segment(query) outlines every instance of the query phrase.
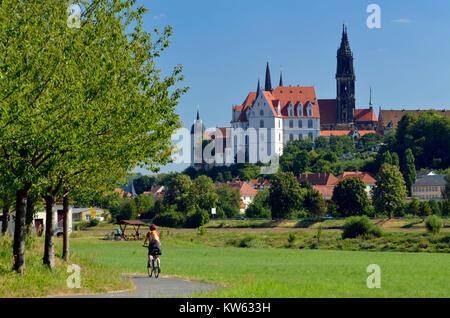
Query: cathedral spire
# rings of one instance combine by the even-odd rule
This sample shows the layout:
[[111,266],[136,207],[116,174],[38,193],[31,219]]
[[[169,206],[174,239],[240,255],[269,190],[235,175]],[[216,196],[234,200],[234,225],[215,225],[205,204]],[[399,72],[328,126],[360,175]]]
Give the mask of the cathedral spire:
[[199,111],[199,105],[197,105],[197,111],[196,120],[200,120]]
[[280,78],[279,85],[280,87],[283,86],[282,71],[282,67],[280,67]]
[[265,91],[269,91],[272,92],[272,86],[270,73],[269,62],[267,62],[266,70],[265,83]]
[[256,98],[259,96],[261,87],[260,84],[260,80],[258,77],[258,81],[256,94]]

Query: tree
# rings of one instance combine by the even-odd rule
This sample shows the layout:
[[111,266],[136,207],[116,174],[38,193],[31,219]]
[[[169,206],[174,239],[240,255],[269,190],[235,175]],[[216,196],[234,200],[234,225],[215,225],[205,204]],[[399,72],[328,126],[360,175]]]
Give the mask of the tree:
[[245,213],[248,218],[271,218],[271,210],[268,202],[269,196],[269,191],[268,189],[259,190],[253,201],[248,207]]
[[[12,175],[16,199],[16,225],[14,245],[14,270],[25,274],[25,238],[26,208],[29,191],[34,187],[42,188],[47,204],[47,220],[52,220],[55,213],[54,204],[57,198],[65,197],[77,183],[92,182],[90,177],[100,174],[96,169],[102,162],[104,171],[100,177],[112,178],[134,168],[137,164],[152,169],[169,161],[172,146],[170,139],[174,130],[180,126],[179,117],[173,112],[178,100],[187,89],[176,89],[169,93],[169,88],[182,79],[180,67],[175,68],[173,74],[162,80],[154,61],[169,44],[168,39],[172,32],[170,27],[165,28],[162,34],[156,30],[156,42],[142,27],[142,17],[146,10],[141,7],[134,8],[134,1],[95,1],[86,5],[80,29],[74,30],[67,27],[67,3],[47,0],[36,2],[23,2],[19,7],[15,1],[2,1],[0,5],[1,22],[0,35],[2,50],[9,53],[0,62],[3,77],[0,83],[1,111],[0,123],[3,128],[0,133],[1,157],[8,162],[8,173]],[[43,263],[51,265],[53,256],[51,222],[49,222]]]
[[447,173],[444,178],[446,182],[446,184],[443,193],[443,198],[447,200],[450,200],[450,173]]
[[198,177],[193,181],[195,188],[196,193],[198,196],[198,206],[199,208],[207,211],[211,211],[211,207],[212,208],[216,207],[219,199],[216,191],[214,183],[213,184],[212,179],[204,175]]
[[241,201],[240,194],[238,189],[232,188],[226,185],[217,187],[216,192],[219,198],[217,212],[218,216],[222,214],[229,218],[233,217],[239,214],[240,210],[240,205]]
[[415,183],[416,179],[416,174],[415,161],[414,156],[411,149],[409,147],[405,152],[403,159],[402,169],[401,171],[403,175],[405,182],[408,194],[408,196],[411,196],[412,186]]
[[195,209],[198,203],[198,194],[195,189],[194,184],[188,176],[183,174],[179,174],[169,181],[166,187],[164,198],[164,204],[169,206],[171,205],[175,205],[178,212],[181,212],[186,215],[189,212]]
[[370,205],[370,202],[366,190],[366,185],[362,180],[355,176],[343,179],[334,187],[333,193],[332,200],[337,206],[337,211],[340,216],[353,216],[362,215],[366,214],[367,210]]
[[304,197],[304,203],[303,203],[305,207],[310,213],[313,217],[319,218],[323,216],[327,211],[326,203],[322,195],[317,191],[313,189],[309,189],[306,193]]
[[292,172],[280,172],[275,174],[271,182],[271,186],[269,189],[269,204],[271,207],[272,215],[272,219],[283,219],[288,217],[297,211],[300,210],[302,205],[304,194],[296,178]]
[[397,167],[386,163],[382,165],[380,170],[376,177],[376,182],[373,191],[373,196],[372,198],[374,207],[376,212],[382,214],[387,214],[391,217],[398,206],[400,206],[407,196],[405,182],[402,175]]

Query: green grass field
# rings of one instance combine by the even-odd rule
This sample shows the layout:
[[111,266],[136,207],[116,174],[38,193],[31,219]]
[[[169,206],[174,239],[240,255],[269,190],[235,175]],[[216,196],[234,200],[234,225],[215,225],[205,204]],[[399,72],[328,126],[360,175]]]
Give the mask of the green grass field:
[[[214,247],[195,240],[195,231],[191,239],[163,239],[162,274],[218,284],[224,287],[212,293],[197,295],[201,297],[293,297],[450,297],[450,255],[445,253],[412,253],[318,250],[283,248],[243,248],[220,246]],[[112,267],[116,271],[127,273],[146,273],[146,249],[140,246],[140,242],[125,242],[105,241],[93,238],[79,238],[72,241],[72,252],[78,257],[91,258],[106,268]],[[365,283],[369,275],[366,271],[369,264],[378,264],[381,269],[381,289],[369,289]]]

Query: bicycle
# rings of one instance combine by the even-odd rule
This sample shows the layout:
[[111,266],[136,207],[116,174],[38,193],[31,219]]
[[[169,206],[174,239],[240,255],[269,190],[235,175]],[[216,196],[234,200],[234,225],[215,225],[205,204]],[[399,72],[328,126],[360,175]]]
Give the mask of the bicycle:
[[[147,263],[147,269],[148,275],[150,278],[153,276],[153,272],[155,276],[153,277],[157,278],[159,277],[160,269],[159,263],[158,260],[159,259],[158,250],[152,250],[150,254],[152,257],[152,261],[151,267],[149,263]],[[147,248],[148,248],[148,245],[143,246]]]

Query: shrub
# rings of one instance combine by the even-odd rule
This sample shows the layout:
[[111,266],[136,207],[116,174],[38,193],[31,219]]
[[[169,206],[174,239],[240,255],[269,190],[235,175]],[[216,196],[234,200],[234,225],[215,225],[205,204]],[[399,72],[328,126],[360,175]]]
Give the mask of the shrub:
[[443,223],[442,219],[435,215],[429,215],[425,220],[425,224],[428,231],[435,234],[440,232],[441,229],[443,225]]
[[208,223],[209,221],[209,215],[207,211],[202,209],[199,209],[192,213],[188,214],[187,218],[186,219],[185,226],[189,228],[197,228],[202,226]]
[[88,225],[88,227],[94,227],[98,225],[100,223],[99,220],[95,219],[91,219]]
[[183,225],[185,221],[185,217],[184,216],[181,212],[175,211],[175,210],[172,205],[168,210],[156,216],[153,220],[153,222],[155,225],[167,227],[177,227]]
[[377,236],[378,237],[382,235],[381,227],[376,227],[372,224],[367,216],[354,216],[346,219],[344,226],[344,230],[342,236],[343,239],[350,238],[355,238],[359,236],[365,237],[371,235]]

